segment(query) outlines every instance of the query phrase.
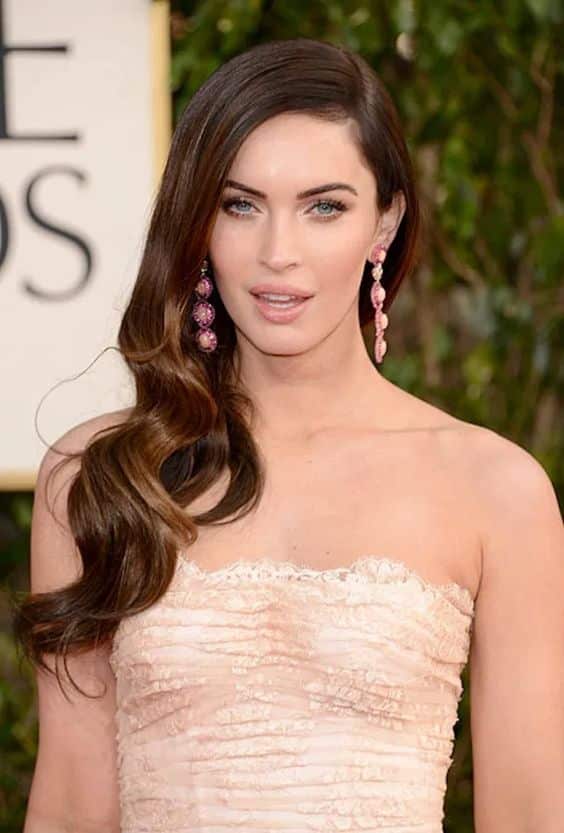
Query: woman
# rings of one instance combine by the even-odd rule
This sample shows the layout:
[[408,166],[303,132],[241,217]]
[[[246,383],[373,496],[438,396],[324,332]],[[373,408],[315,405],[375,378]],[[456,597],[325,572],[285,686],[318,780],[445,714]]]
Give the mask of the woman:
[[[134,289],[119,331],[119,347],[136,381],[135,406],[76,425],[44,459],[39,472],[32,525],[31,595],[16,615],[16,633],[38,668],[40,741],[25,830],[184,831],[361,831],[439,833],[464,665],[470,659],[476,832],[556,831],[563,814],[564,564],[562,525],[554,490],[543,468],[525,450],[485,428],[469,424],[401,390],[380,374],[391,302],[419,256],[420,217],[413,173],[396,111],[379,78],[359,56],[328,43],[298,39],[262,44],[226,62],[195,94],[176,127]],[[71,700],[53,672],[55,655],[65,656],[78,697]],[[362,328],[375,321],[375,337],[367,353]]]

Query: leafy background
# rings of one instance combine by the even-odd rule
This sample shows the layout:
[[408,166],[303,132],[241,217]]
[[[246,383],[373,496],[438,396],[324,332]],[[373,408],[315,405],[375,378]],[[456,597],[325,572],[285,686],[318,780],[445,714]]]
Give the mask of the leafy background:
[[[564,58],[556,46],[563,41],[564,10],[560,0],[484,0],[356,2],[352,0],[262,2],[258,0],[171,0],[170,30],[173,55],[170,84],[175,120],[198,87],[220,63],[257,42],[300,35],[343,44],[359,52],[380,74],[399,109],[418,176],[427,228],[427,251],[423,262],[393,304],[387,338],[389,346],[381,372],[401,387],[468,421],[488,426],[529,450],[549,472],[562,507],[564,476],[561,409],[564,374],[562,357],[564,222],[560,189],[563,153],[562,89]],[[38,739],[33,673],[25,664],[19,664],[11,636],[7,601],[14,591],[28,587],[29,534],[33,493],[0,493],[0,833],[22,830]],[[467,667],[463,674],[464,693],[460,703],[453,763],[448,774],[444,833],[472,832],[472,769]]]

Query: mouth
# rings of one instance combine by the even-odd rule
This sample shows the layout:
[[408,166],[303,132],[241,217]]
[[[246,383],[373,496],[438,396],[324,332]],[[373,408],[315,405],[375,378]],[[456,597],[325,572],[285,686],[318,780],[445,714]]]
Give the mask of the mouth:
[[259,300],[270,305],[275,308],[279,308],[283,309],[290,308],[306,300],[313,296],[270,293],[260,293],[252,292],[251,294]]
[[282,323],[293,320],[308,305],[308,301],[314,296],[278,296],[272,293],[250,293],[254,298],[261,313],[269,321]]
[[250,293],[257,297],[263,297],[270,300],[278,300],[282,301],[286,300],[305,299],[312,297],[312,294],[298,288],[286,285],[277,286],[271,285],[264,285],[253,288]]

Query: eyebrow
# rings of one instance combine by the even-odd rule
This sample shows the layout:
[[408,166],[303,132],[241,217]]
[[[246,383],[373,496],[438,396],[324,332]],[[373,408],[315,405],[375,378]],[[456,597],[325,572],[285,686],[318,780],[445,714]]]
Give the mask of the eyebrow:
[[[298,193],[297,198],[301,199],[321,193],[338,190],[346,190],[358,196],[356,189],[347,183],[335,182],[314,187]],[[230,187],[238,189],[260,198],[266,198],[266,194],[260,191],[238,182],[228,179],[225,183],[225,187]]]

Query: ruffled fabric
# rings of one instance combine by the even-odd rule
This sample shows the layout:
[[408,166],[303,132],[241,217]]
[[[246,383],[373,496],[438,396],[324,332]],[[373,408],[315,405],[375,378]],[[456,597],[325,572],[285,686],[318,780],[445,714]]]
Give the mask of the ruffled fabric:
[[220,570],[206,571],[180,554],[176,574],[166,594],[150,609],[122,620],[116,633],[110,660],[117,682],[116,722],[122,833],[186,833],[346,831],[381,831],[387,833],[442,833],[443,805],[462,688],[461,674],[468,658],[475,603],[468,589],[455,583],[433,584],[394,559],[366,555],[347,568],[316,570],[273,561],[238,561]]

